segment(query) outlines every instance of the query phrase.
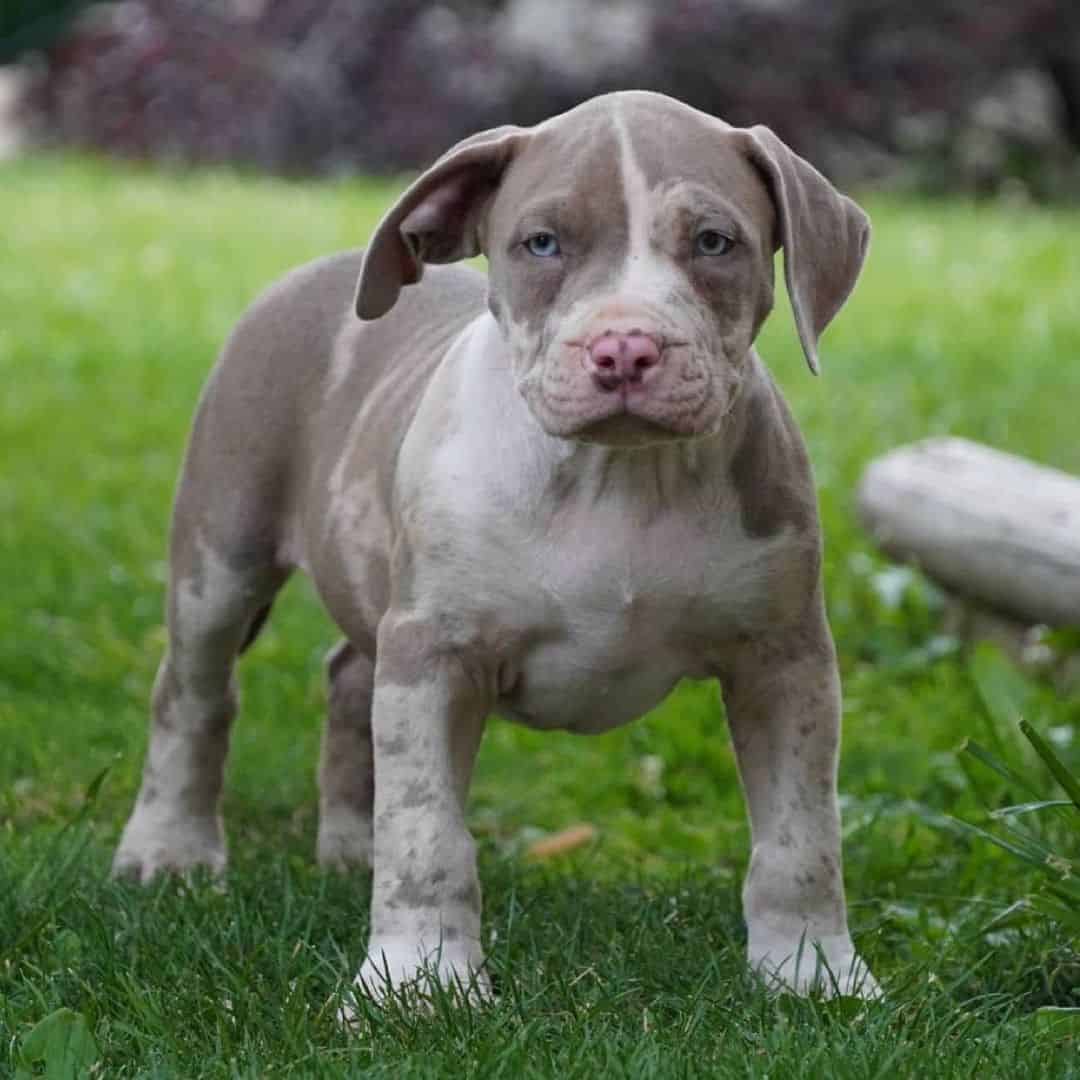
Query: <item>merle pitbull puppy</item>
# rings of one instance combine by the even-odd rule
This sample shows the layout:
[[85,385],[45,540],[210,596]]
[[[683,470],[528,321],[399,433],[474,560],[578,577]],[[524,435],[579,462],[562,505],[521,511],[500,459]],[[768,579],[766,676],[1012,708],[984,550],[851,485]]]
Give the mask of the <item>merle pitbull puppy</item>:
[[[820,584],[821,538],[805,444],[752,343],[773,305],[773,255],[779,247],[801,347],[815,372],[817,339],[852,291],[867,249],[869,225],[863,212],[763,126],[741,130],[656,93],[628,92],[599,97],[533,128],[500,127],[457,144],[407,190],[381,221],[367,250],[330,257],[293,271],[256,301],[231,335],[200,402],[174,508],[168,612],[169,647],[157,678],[144,780],[115,858],[115,871],[146,882],[159,872],[225,867],[226,848],[219,806],[230,723],[237,707],[233,663],[261,626],[276,592],[295,568],[305,569],[345,639],[329,657],[329,710],[320,771],[319,861],[373,868],[372,931],[357,983],[376,994],[426,975],[489,992],[481,945],[481,893],[464,804],[486,717],[493,711],[532,727],[599,733],[646,713],[683,677],[720,679],[752,827],[752,854],[743,892],[750,964],[775,986],[876,994],[848,935],[836,787],[841,695]],[[439,266],[484,253],[491,272]]]

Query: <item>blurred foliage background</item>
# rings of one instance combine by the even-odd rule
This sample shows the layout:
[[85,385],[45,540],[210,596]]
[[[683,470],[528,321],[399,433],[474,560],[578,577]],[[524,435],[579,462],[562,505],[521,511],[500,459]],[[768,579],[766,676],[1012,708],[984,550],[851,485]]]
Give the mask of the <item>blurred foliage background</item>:
[[739,124],[765,122],[839,183],[1064,199],[1080,193],[1080,5],[1073,0],[742,0],[443,0],[145,0],[92,4],[79,0],[5,0],[0,12],[0,62],[19,64],[18,122],[35,141],[179,163],[227,163],[292,174],[396,172],[416,168],[468,133],[504,122],[531,123],[603,90],[630,87],[657,89]]

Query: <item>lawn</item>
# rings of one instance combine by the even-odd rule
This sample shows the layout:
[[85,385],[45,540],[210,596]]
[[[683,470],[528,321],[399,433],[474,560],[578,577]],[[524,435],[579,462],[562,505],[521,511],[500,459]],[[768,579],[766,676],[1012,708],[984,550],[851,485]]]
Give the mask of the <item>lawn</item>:
[[[899,574],[874,552],[854,515],[854,489],[865,461],[892,446],[938,432],[962,434],[1080,474],[1080,214],[1011,205],[932,204],[867,198],[876,231],[869,265],[852,301],[822,342],[823,379],[806,374],[786,308],[778,307],[761,344],[810,441],[827,535],[826,588],[845,681],[844,793],[846,874],[854,935],[889,993],[873,1007],[768,998],[744,972],[738,896],[749,838],[716,686],[687,684],[641,723],[599,738],[534,733],[494,722],[482,751],[471,807],[486,894],[486,944],[501,997],[482,1012],[438,1006],[428,1018],[373,1008],[351,1036],[333,1021],[339,996],[363,953],[368,881],[320,874],[314,865],[315,767],[323,702],[322,657],[336,637],[302,580],[290,585],[267,631],[241,666],[245,708],[234,734],[226,807],[233,861],[226,892],[200,881],[137,889],[107,880],[108,859],[138,784],[150,684],[163,644],[162,611],[168,507],[192,409],[215,351],[248,300],[290,265],[364,241],[394,188],[360,181],[303,184],[218,174],[166,175],[130,167],[47,157],[0,165],[0,568],[0,1075],[46,1069],[27,1033],[46,1016],[96,1076],[611,1076],[1080,1076],[1078,1027],[1037,1009],[1080,1005],[1080,953],[1064,928],[1042,919],[987,925],[1040,881],[1038,870],[989,843],[948,829],[945,815],[986,825],[989,809],[1027,795],[957,749],[970,736],[1022,769],[1047,796],[1060,795],[1008,718],[1014,701],[1074,768],[1080,764],[1080,699],[1018,675],[994,653],[969,653],[942,634],[940,595],[916,574]],[[531,840],[580,821],[596,826],[592,845],[539,865],[525,857]],[[1041,826],[1054,850],[1077,852],[1076,832],[1062,815]]]

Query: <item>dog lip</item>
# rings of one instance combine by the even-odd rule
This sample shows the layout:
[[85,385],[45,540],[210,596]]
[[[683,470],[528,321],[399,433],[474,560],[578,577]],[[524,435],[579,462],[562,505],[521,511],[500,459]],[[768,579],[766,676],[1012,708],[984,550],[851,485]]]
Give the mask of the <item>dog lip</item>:
[[[588,441],[603,441],[602,432],[613,424],[621,426],[627,425],[671,439],[684,438],[700,434],[692,423],[688,428],[685,417],[668,417],[649,408],[650,399],[647,393],[627,393],[627,387],[623,387],[619,393],[604,396],[602,400],[606,407],[577,417],[560,431],[560,437],[584,439]],[[631,386],[631,392],[640,388]],[[589,435],[602,437],[589,439]]]

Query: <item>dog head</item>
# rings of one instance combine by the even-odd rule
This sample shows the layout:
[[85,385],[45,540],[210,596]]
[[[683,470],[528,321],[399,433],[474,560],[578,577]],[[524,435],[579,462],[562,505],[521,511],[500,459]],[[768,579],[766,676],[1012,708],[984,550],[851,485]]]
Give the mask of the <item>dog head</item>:
[[738,129],[662,95],[634,91],[601,96],[530,129],[507,127],[481,133],[456,145],[414,183],[383,218],[367,250],[355,304],[361,318],[377,318],[392,308],[402,287],[420,280],[424,263],[450,262],[482,253],[489,259],[489,305],[509,345],[516,382],[538,422],[551,435],[612,444],[638,444],[718,433],[736,397],[749,348],[773,305],[773,255],[782,246],[787,286],[801,344],[812,371],[818,372],[817,341],[854,287],[867,250],[870,224],[862,211],[765,127]]

